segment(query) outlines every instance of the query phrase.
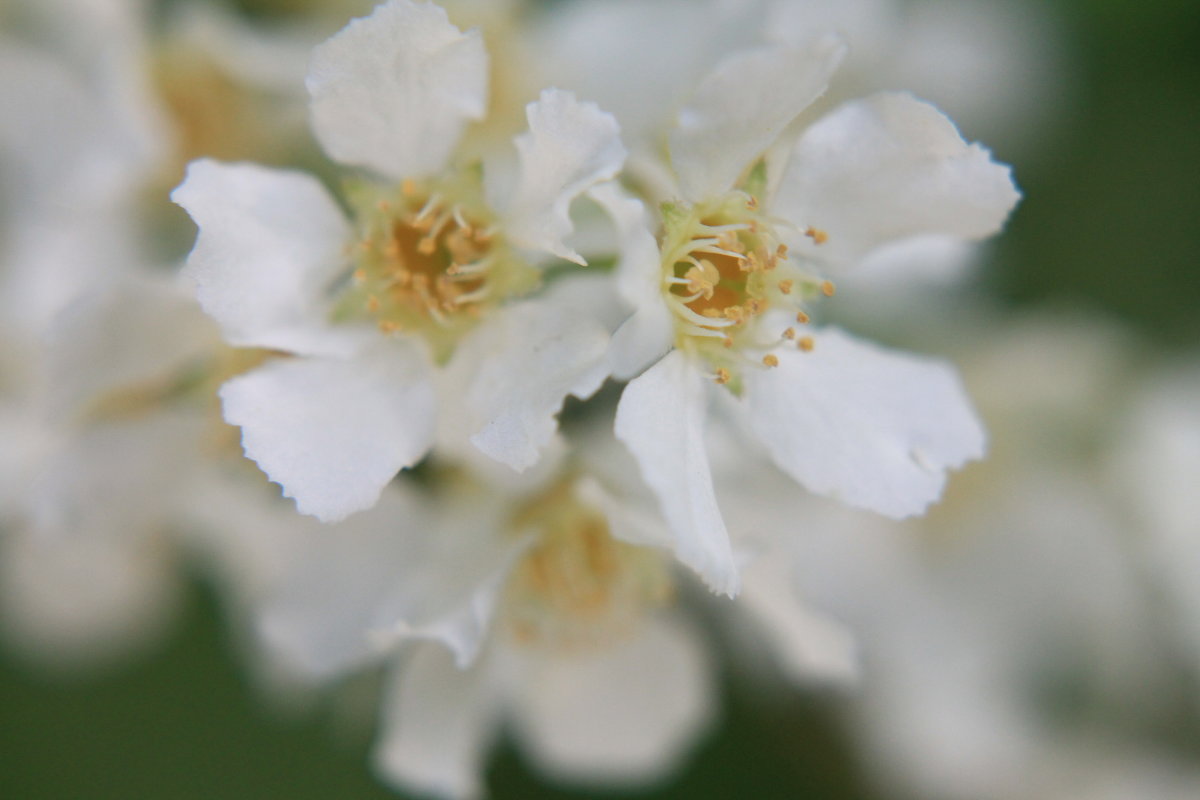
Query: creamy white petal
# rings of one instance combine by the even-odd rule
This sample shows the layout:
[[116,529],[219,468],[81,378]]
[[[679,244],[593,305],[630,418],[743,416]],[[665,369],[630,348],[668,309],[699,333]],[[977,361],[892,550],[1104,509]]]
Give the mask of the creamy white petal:
[[648,619],[633,637],[602,650],[555,654],[529,663],[529,668],[521,677],[520,692],[512,707],[514,721],[531,756],[548,773],[574,779],[600,780],[615,784],[643,782],[662,776],[674,767],[712,719],[714,686],[707,655],[696,632],[671,619]]
[[489,321],[472,332],[471,340],[456,357],[467,360],[472,375],[466,399],[468,423],[474,431],[470,441],[487,455],[521,472],[533,465],[558,428],[555,418],[568,394],[585,399],[596,391],[608,374],[606,355],[609,336],[604,324],[592,315],[603,310],[603,295],[610,289],[600,275],[560,281],[545,297],[520,302],[494,314]]
[[495,690],[485,663],[467,671],[458,670],[444,649],[430,643],[417,649],[393,670],[385,696],[380,735],[374,746],[373,761],[382,779],[400,789],[452,800],[475,800],[484,794],[481,779],[486,754],[496,733],[499,709]]
[[621,298],[633,313],[614,334],[609,350],[609,364],[615,378],[627,379],[637,374],[656,361],[670,348],[673,328],[670,311],[663,301],[661,282],[661,258],[658,245],[650,226],[650,219],[643,202],[629,195],[615,181],[594,187],[588,194],[608,213],[615,226],[619,259],[616,269],[616,285]]
[[792,120],[825,91],[830,78],[847,50],[840,38],[830,35],[803,47],[777,45],[751,49],[726,57],[701,83],[689,104],[680,112],[677,126],[670,136],[671,157],[685,199],[696,202],[728,192],[739,178],[770,146]]
[[[325,680],[394,651],[397,646],[411,639],[436,640],[450,649],[461,668],[476,657],[490,624],[498,594],[512,562],[526,545],[517,537],[503,535],[495,520],[506,512],[492,497],[441,496],[441,507],[424,501],[418,494],[393,485],[386,489],[375,507],[333,527],[297,517],[290,509],[277,509],[266,524],[275,530],[267,537],[279,564],[260,604],[259,630],[275,657],[284,666],[310,679]],[[244,530],[241,537],[262,536],[258,530]]]
[[507,209],[506,235],[523,248],[545,251],[582,265],[585,261],[563,241],[574,230],[569,214],[571,202],[596,183],[613,178],[620,170],[626,155],[615,119],[592,103],[578,101],[572,93],[551,89],[543,92],[538,101],[527,106],[529,130],[516,138],[520,169],[512,203]]
[[374,505],[382,489],[398,471],[419,461],[431,445],[436,403],[425,355],[414,348],[388,343],[349,360],[312,358],[277,360],[226,383],[220,391],[226,421],[243,428],[242,444],[247,456],[257,462],[270,479],[283,487],[285,495],[296,500],[298,510],[330,523]]
[[985,147],[964,142],[953,123],[933,106],[902,93],[883,93],[845,104],[812,125],[797,142],[771,211],[805,229],[810,226],[825,231],[829,237],[821,246],[800,235],[788,243],[805,256],[836,265],[855,263],[876,247],[911,236],[939,234],[977,240],[997,232],[1020,197],[1007,166],[994,162]]
[[181,376],[181,371],[220,343],[215,327],[185,290],[163,276],[145,275],[118,280],[80,298],[58,315],[51,330],[51,342],[47,353],[50,413],[63,414],[78,411],[119,389],[166,388]]
[[789,572],[790,562],[784,553],[772,553],[756,560],[744,570],[745,586],[736,607],[760,628],[765,646],[770,649],[789,678],[801,684],[817,681],[846,682],[858,678],[860,669],[856,644],[849,629],[832,618],[816,611],[797,596],[794,577]]
[[189,213],[200,229],[195,246],[188,257],[184,273],[194,283],[201,307],[219,323],[227,340],[235,345],[278,349],[305,355],[345,355],[361,345],[362,332],[328,326],[330,286],[348,264],[346,250],[352,231],[333,199],[315,178],[300,172],[267,168],[247,163],[227,164],[204,159],[190,163],[185,181],[172,192],[172,199]]
[[835,329],[818,332],[812,353],[787,348],[778,352],[779,367],[746,372],[744,409],[749,424],[777,465],[811,491],[897,518],[918,514],[941,495],[947,472],[983,455],[985,435],[954,369],[947,364],[887,350],[854,339]]
[[454,149],[467,122],[484,117],[487,103],[488,58],[478,30],[463,32],[449,22],[445,10],[432,3],[392,0],[377,7],[370,16],[355,20],[314,50],[306,83],[310,95],[313,131],[330,157],[347,164],[368,167],[394,179],[425,176],[442,170]]
[[686,355],[676,349],[626,386],[616,411],[615,434],[634,455],[644,479],[657,496],[661,510],[674,536],[674,550],[679,559],[697,572],[714,591],[733,596],[738,591],[739,581],[727,532],[716,501],[704,437],[707,403],[705,378]]

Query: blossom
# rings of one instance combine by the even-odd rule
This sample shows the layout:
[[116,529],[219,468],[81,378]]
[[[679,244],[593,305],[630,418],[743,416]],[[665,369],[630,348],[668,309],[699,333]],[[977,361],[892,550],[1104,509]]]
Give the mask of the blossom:
[[316,179],[300,172],[199,160],[172,197],[190,213],[201,231],[186,266],[201,303],[234,345],[268,348],[288,354],[228,383],[221,391],[227,421],[242,427],[245,451],[305,512],[328,522],[369,507],[396,472],[422,459],[449,414],[481,452],[518,470],[529,467],[554,434],[554,416],[566,395],[588,396],[605,377],[603,302],[585,298],[565,279],[542,296],[506,303],[538,286],[541,274],[535,259],[584,260],[564,241],[573,229],[568,213],[572,199],[619,171],[624,155],[613,118],[566,92],[548,90],[527,107],[528,131],[516,138],[517,165],[462,163],[455,150],[467,124],[485,115],[488,61],[478,31],[460,32],[433,4],[391,0],[315,49],[308,78],[314,134],[331,158],[368,174],[348,190],[352,221]]
[[938,110],[906,94],[886,93],[847,103],[808,126],[793,142],[788,132],[793,121],[823,90],[846,49],[838,38],[826,36],[803,47],[772,45],[741,51],[722,60],[699,85],[670,136],[671,165],[678,180],[677,201],[662,204],[663,234],[655,255],[642,234],[644,257],[627,260],[619,287],[634,313],[613,338],[614,375],[635,376],[623,393],[616,415],[616,433],[635,456],[674,533],[677,556],[700,573],[715,591],[733,594],[739,585],[726,527],[717,505],[703,434],[710,398],[736,419],[747,441],[762,447],[779,468],[812,491],[897,518],[919,513],[940,494],[947,471],[983,454],[984,435],[952,369],[943,363],[886,350],[828,327],[811,327],[812,303],[836,290],[831,279],[881,246],[929,233],[975,240],[996,232],[1019,197],[1006,167],[993,162],[985,148],[967,144]]

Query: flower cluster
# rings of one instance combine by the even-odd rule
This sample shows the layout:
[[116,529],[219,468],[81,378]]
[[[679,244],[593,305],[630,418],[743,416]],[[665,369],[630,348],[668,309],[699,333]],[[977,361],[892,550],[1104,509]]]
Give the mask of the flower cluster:
[[[1009,172],[930,103],[894,91],[833,103],[826,92],[850,50],[837,28],[805,29],[782,6],[767,14],[657,2],[619,13],[673,13],[697,41],[642,47],[640,81],[627,80],[630,63],[615,64],[607,92],[588,93],[605,76],[562,53],[570,16],[519,32],[513,19],[458,25],[480,9],[390,0],[312,49],[305,82],[317,173],[199,153],[171,195],[198,229],[181,275],[206,316],[197,315],[174,284],[148,269],[101,293],[53,299],[71,312],[23,332],[48,352],[56,414],[35,449],[42,464],[72,463],[73,481],[0,482],[9,524],[77,537],[88,530],[138,553],[157,550],[164,519],[218,568],[250,624],[264,673],[320,685],[374,664],[390,674],[376,752],[379,771],[394,784],[453,798],[479,796],[482,762],[502,725],[514,730],[532,758],[556,774],[624,783],[653,779],[679,760],[713,714],[713,668],[693,606],[710,602],[757,634],[796,680],[845,680],[857,671],[853,642],[838,624],[802,604],[789,540],[806,521],[777,513],[808,492],[897,519],[920,514],[941,495],[949,472],[985,454],[985,433],[951,364],[874,345],[830,324],[838,281],[912,243],[976,242],[997,233],[1020,197]],[[111,517],[87,512],[99,494],[128,499]],[[6,281],[34,273],[15,259]],[[86,466],[125,447],[109,468]],[[620,108],[596,103],[619,92]]]

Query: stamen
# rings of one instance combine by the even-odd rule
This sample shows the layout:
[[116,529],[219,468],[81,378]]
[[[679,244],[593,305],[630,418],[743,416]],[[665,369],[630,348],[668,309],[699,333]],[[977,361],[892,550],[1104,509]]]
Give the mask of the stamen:
[[722,367],[717,369],[713,377],[716,383],[720,385],[726,385],[731,379],[731,375],[728,369]]
[[778,283],[778,288],[780,292],[786,295],[791,294],[794,284],[793,280],[783,280]]
[[810,226],[803,232],[817,245],[821,245],[828,241],[829,236],[826,231]]
[[826,280],[820,284],[821,293],[828,297],[833,297],[836,291],[836,288],[832,281]]
[[768,354],[763,356],[762,361],[763,365],[769,368],[773,368],[779,366],[779,360],[777,356],[773,354]]
[[815,346],[815,342],[811,336],[804,336],[799,339],[797,343],[799,349],[805,352],[811,352]]
[[796,317],[796,321],[801,324],[805,324],[809,323],[811,318],[806,312],[802,311],[798,311]]

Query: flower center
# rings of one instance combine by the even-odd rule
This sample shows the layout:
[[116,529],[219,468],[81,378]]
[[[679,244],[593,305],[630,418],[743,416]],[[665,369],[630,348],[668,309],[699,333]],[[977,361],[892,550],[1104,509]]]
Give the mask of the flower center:
[[566,480],[532,501],[514,517],[514,528],[523,533],[533,532],[537,540],[517,565],[507,587],[507,620],[512,637],[519,643],[575,650],[600,646],[631,634],[647,610],[667,604],[673,590],[667,565],[656,551],[618,541],[611,535],[606,518],[599,511],[577,497],[574,482]]
[[[815,298],[834,294],[833,284],[807,273],[788,259],[788,251],[775,230],[786,223],[762,213],[754,196],[736,190],[716,200],[694,206],[664,205],[665,227],[662,268],[663,294],[674,316],[676,346],[703,356],[714,370],[711,377],[737,391],[741,369],[748,365],[760,368],[777,366],[779,358],[769,351],[788,342],[806,351],[813,349],[812,337],[800,335],[790,323],[776,336],[764,336],[761,320],[769,311],[788,311],[788,322],[802,325],[810,322],[806,306]],[[826,238],[824,233],[813,228],[804,232],[820,244]]]
[[427,337],[440,361],[448,358],[460,336],[480,318],[484,311],[506,297],[527,291],[537,284],[537,272],[514,256],[492,223],[490,212],[474,193],[458,186],[429,187],[405,180],[398,194],[378,199],[360,215],[365,229],[355,252],[356,266],[353,274],[352,303],[373,319],[384,333],[416,333]]

